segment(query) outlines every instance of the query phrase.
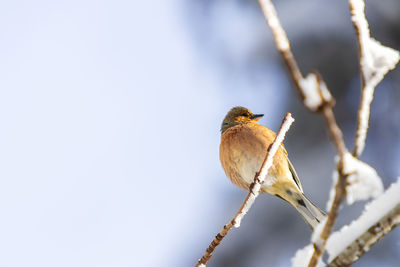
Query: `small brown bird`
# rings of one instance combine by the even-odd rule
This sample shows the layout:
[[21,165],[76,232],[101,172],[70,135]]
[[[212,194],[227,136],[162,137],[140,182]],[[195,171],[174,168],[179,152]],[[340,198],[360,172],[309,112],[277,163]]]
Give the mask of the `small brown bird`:
[[[226,174],[235,185],[249,191],[249,186],[254,180],[256,174],[260,169],[266,155],[268,148],[275,138],[276,134],[271,130],[257,122],[264,114],[254,114],[246,108],[238,106],[231,109],[225,117],[222,123],[221,129],[220,160]],[[261,193],[267,193],[278,196],[294,206],[308,224],[314,229],[316,226],[326,215],[304,195],[301,184],[293,166],[289,160],[286,150],[282,144],[274,156],[273,163],[261,188]]]

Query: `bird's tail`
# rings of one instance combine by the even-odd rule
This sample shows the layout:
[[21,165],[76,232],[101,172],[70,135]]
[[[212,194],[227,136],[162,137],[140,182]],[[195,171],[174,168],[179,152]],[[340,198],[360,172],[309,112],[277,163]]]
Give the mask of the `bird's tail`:
[[296,209],[301,215],[308,225],[314,230],[318,223],[323,220],[326,216],[326,214],[321,210],[306,197],[303,193],[299,193],[296,197],[298,202],[294,205],[293,205]]
[[314,230],[318,223],[322,221],[327,215],[321,210],[306,197],[299,187],[296,186],[292,183],[282,183],[282,182],[273,187],[265,188],[265,192],[275,195],[281,198],[289,203],[296,208],[296,209],[301,215],[307,224]]

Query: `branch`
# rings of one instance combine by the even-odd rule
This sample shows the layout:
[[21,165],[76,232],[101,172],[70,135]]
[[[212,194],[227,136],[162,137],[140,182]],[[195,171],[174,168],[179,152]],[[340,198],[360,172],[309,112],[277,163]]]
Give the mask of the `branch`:
[[290,49],[290,45],[285,32],[278,19],[273,3],[269,0],[258,0],[265,17],[274,37],[277,48],[281,54],[283,59],[289,70],[289,72],[306,107],[313,112],[321,112],[327,123],[330,134],[334,142],[339,155],[339,161],[337,167],[339,176],[335,188],[335,193],[326,223],[325,223],[320,235],[321,240],[319,240],[318,245],[314,244],[314,251],[308,267],[316,266],[321,256],[325,250],[326,241],[331,233],[338,213],[339,208],[346,195],[346,180],[347,176],[343,171],[343,160],[344,156],[347,151],[341,130],[337,124],[333,111],[334,100],[321,76],[315,73],[310,74],[304,78]]
[[259,194],[260,189],[267,175],[269,169],[272,165],[274,156],[277,150],[283,141],[286,133],[289,129],[294,120],[290,113],[287,113],[283,120],[279,130],[273,142],[269,147],[265,158],[261,166],[260,171],[256,175],[253,183],[250,185],[249,192],[241,207],[233,218],[228,224],[224,225],[223,229],[216,235],[214,239],[211,243],[202,257],[195,266],[198,267],[202,267],[206,266],[213,254],[218,245],[222,242],[223,238],[227,235],[232,227],[235,226],[236,228],[240,226],[241,221],[253,204],[255,200]]
[[343,138],[342,132],[338,126],[335,119],[332,108],[335,102],[321,76],[317,73],[309,73],[305,79],[301,72],[290,48],[290,44],[277,16],[273,3],[269,0],[259,0],[259,3],[263,11],[265,17],[274,37],[277,48],[281,54],[284,61],[288,68],[290,76],[293,80],[305,106],[312,112],[321,112],[324,116],[328,124],[329,130],[338,151],[339,155],[343,155],[347,150]]
[[[366,206],[361,216],[349,225],[344,227],[340,230],[332,234],[328,241],[327,248],[329,255],[329,262],[328,266],[349,266],[357,260],[384,236],[396,227],[400,222],[400,178],[397,183],[393,183],[386,192],[368,204]],[[343,246],[346,249],[342,250]]]
[[360,105],[358,113],[358,120],[355,144],[353,154],[355,157],[359,157],[364,149],[368,128],[370,113],[370,106],[373,100],[373,96],[375,88],[378,84],[390,70],[394,69],[400,58],[399,52],[391,48],[382,45],[377,41],[370,37],[369,25],[364,12],[365,5],[364,0],[349,0],[349,4],[353,23],[358,40],[359,47],[362,88]]
[[[380,81],[382,81],[387,72],[394,69],[400,58],[398,51],[382,45],[370,36],[369,26],[364,12],[365,4],[363,0],[349,0],[349,4],[353,22],[359,45],[360,64],[362,85],[361,97],[357,123],[356,138],[353,151],[353,156],[357,158],[361,155],[365,146],[370,114],[370,106],[372,102],[375,88]],[[378,216],[379,220],[366,231],[354,238],[353,242],[334,259],[328,266],[349,266],[361,257],[366,251],[397,226],[400,222],[400,203],[386,214]],[[332,238],[327,242],[330,243]]]
[[277,16],[273,3],[269,0],[259,0],[259,3],[269,26],[272,32],[277,48],[281,55],[288,69],[303,102],[308,109],[313,112],[318,112],[323,104],[334,106],[334,101],[321,77],[315,73],[310,73],[305,79],[301,72],[290,48],[290,43],[282,26]]
[[400,224],[400,203],[395,208],[373,225],[365,232],[360,236],[350,245],[328,264],[327,267],[334,267],[349,266],[356,261],[365,253],[375,244],[379,241],[387,234]]

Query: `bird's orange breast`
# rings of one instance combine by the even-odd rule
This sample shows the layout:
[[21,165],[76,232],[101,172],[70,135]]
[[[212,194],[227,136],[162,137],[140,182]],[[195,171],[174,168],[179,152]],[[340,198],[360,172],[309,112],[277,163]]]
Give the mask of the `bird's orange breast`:
[[[221,136],[220,151],[220,160],[226,174],[234,184],[239,187],[247,190],[249,186],[254,180],[255,175],[259,171],[267,153],[268,148],[275,138],[275,133],[267,128],[255,122],[251,122],[234,126],[226,130]],[[269,171],[267,179],[271,179],[287,177],[288,164],[283,146],[281,146],[275,155],[273,163]]]

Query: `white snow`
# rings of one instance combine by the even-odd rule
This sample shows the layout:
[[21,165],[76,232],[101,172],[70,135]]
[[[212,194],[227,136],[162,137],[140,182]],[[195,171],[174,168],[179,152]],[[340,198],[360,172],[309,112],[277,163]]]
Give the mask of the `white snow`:
[[360,155],[364,149],[370,113],[370,105],[373,99],[374,90],[378,83],[383,79],[387,72],[393,69],[399,61],[400,57],[399,52],[391,48],[382,45],[377,41],[370,37],[369,25],[364,12],[365,5],[364,0],[349,0],[350,6],[351,6],[352,20],[358,32],[359,42],[361,52],[360,61],[361,70],[363,75],[364,83],[363,94],[362,101],[360,105],[360,124],[357,130],[357,136],[356,140],[357,150],[357,155]]
[[365,81],[364,84],[362,101],[360,105],[360,126],[357,130],[357,137],[356,141],[357,147],[357,155],[360,155],[364,149],[367,132],[370,113],[370,106],[372,102],[375,88],[383,79],[387,72],[395,67],[400,58],[399,52],[391,48],[383,46],[377,41],[372,38],[366,41],[365,39],[360,60]]
[[[245,202],[243,207],[240,213],[238,214],[237,215],[234,221],[234,227],[236,228],[240,227],[241,221],[243,218],[247,213],[253,204],[255,200],[259,193],[259,187],[257,191],[253,190],[252,194],[250,194],[249,198]],[[258,182],[256,185],[259,184]]]
[[268,175],[268,169],[272,166],[273,160],[277,150],[283,141],[286,133],[289,129],[294,120],[290,113],[287,113],[284,120],[272,145],[268,153],[267,159],[263,167],[260,171],[257,178],[260,182],[255,184],[249,197],[245,202],[243,207],[240,213],[236,215],[234,227],[240,227],[241,221],[248,211],[253,204],[255,200],[259,193],[261,186],[264,182]]
[[[334,170],[332,177],[333,182],[329,193],[329,198],[326,204],[326,210],[329,212],[331,208],[335,195],[335,187],[338,180],[338,174],[337,170]],[[336,160],[337,162],[337,159]]]
[[[347,151],[344,155],[344,173],[349,175],[347,179],[348,184],[346,188],[346,199],[348,205],[352,205],[355,201],[366,200],[370,198],[375,198],[381,194],[382,194],[384,188],[381,179],[374,168],[367,164],[355,158]],[[326,205],[326,210],[329,212],[335,195],[335,186],[339,177],[336,169],[333,173],[333,184],[330,191],[328,201]],[[338,157],[336,157],[335,161],[338,162]]]
[[325,217],[315,228],[311,236],[311,242],[317,246],[318,248],[322,247],[323,241],[321,237],[320,236],[322,232],[324,227],[327,220],[327,217]]
[[333,260],[341,252],[355,240],[365,232],[382,217],[384,216],[398,204],[400,203],[400,177],[397,182],[392,184],[386,192],[365,206],[363,213],[360,217],[349,224],[343,227],[338,231],[333,233],[328,240],[326,246],[329,256],[329,261]]
[[318,109],[319,106],[323,104],[324,101],[331,101],[331,95],[328,90],[325,83],[322,81],[318,81],[316,73],[309,73],[306,77],[300,80],[300,86],[304,95],[305,99],[304,100],[304,104],[310,109],[314,111]]
[[371,198],[375,198],[382,194],[383,190],[383,185],[381,179],[374,168],[367,164],[353,157],[350,153],[346,152],[344,155],[344,174],[350,174],[347,179],[348,185],[346,188],[347,194],[346,193],[347,204],[350,205],[357,201],[364,200]]
[[389,70],[393,69],[399,60],[399,52],[391,48],[382,45],[377,41],[370,37],[369,25],[364,12],[365,5],[364,0],[350,0],[351,11],[352,15],[352,20],[358,30],[361,50],[361,60],[362,70],[364,73],[364,78],[367,80],[371,79],[372,76],[376,75],[380,76],[386,74]]
[[[307,267],[314,250],[312,244],[310,244],[308,245],[302,249],[300,249],[296,252],[295,256],[291,259],[292,267]],[[321,259],[318,264],[317,266],[320,267],[325,266]]]

